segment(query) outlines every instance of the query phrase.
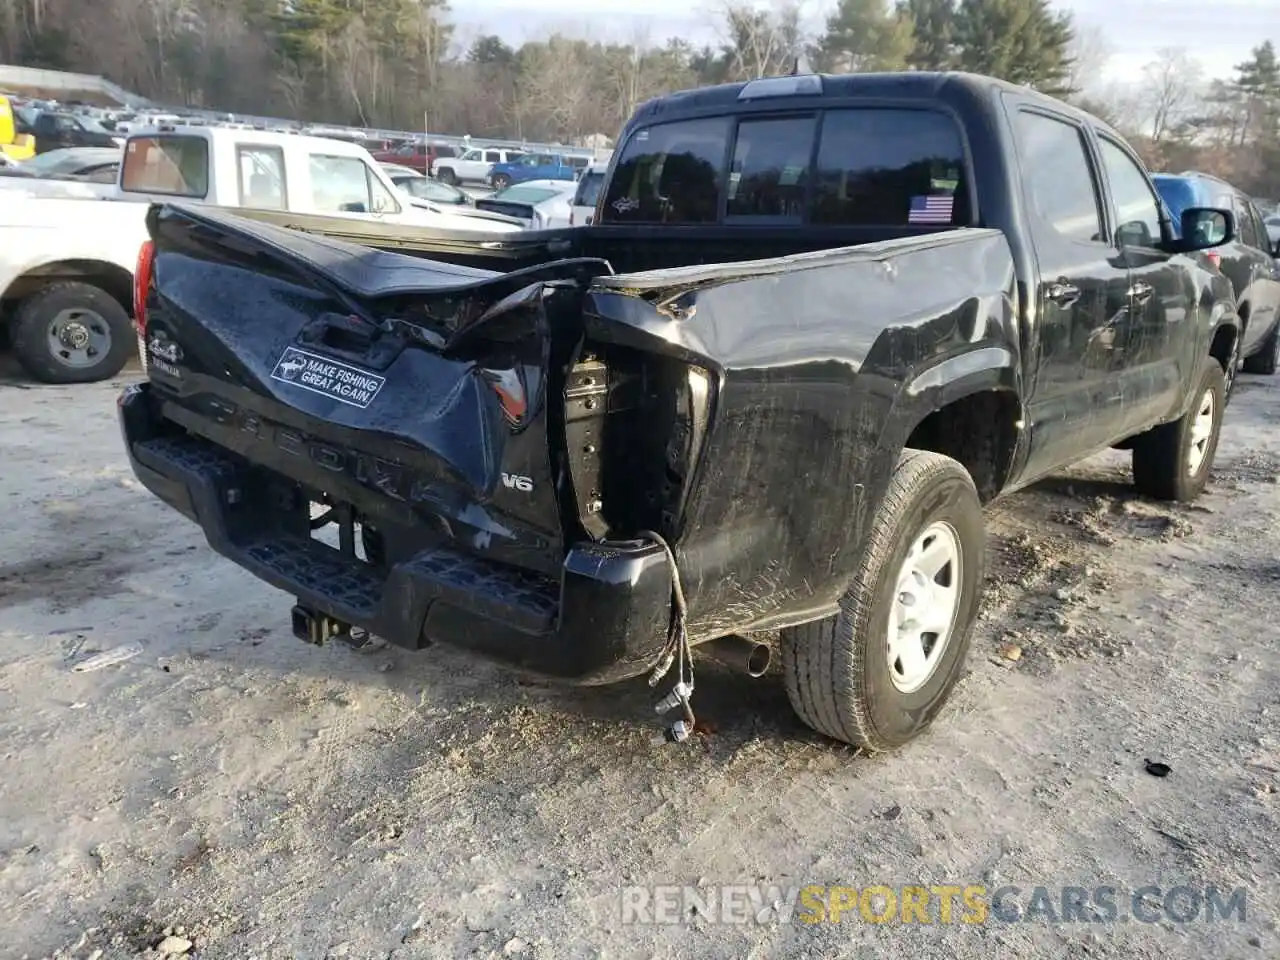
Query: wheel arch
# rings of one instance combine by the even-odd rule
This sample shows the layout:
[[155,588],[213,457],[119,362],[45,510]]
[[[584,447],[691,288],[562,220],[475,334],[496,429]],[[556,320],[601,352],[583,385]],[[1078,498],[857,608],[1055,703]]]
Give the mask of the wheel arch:
[[22,301],[50,283],[65,281],[83,282],[98,287],[108,293],[132,317],[133,275],[131,271],[111,261],[91,258],[70,258],[49,261],[26,269],[12,279],[6,288],[0,294],[0,300]]
[[900,400],[901,409],[898,447],[931,451],[951,457],[961,463],[969,472],[983,502],[989,502],[1007,486],[1014,473],[1022,441],[1025,420],[1016,358],[1011,349],[991,346],[947,360],[924,371],[904,384]]

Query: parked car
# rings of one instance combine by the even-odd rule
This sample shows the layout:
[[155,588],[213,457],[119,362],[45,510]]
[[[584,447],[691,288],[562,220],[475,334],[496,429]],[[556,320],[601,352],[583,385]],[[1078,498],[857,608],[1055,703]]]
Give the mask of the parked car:
[[42,111],[34,119],[33,130],[36,140],[36,153],[40,154],[57,149],[72,147],[118,147],[124,142],[122,138],[91,118],[62,112]]
[[[412,205],[436,212],[443,212],[498,224],[507,229],[515,228],[528,229],[530,224],[522,219],[478,206],[471,197],[456,187],[437,181],[409,168],[382,165],[395,186],[404,193]],[[475,229],[484,229],[482,225]]]
[[[593,226],[486,239],[383,237],[382,251],[192,208],[153,207],[140,275],[138,318],[168,361],[118,401],[125,445],[135,474],[152,493],[201,525],[211,547],[286,593],[296,634],[315,643],[366,631],[408,648],[451,642],[539,673],[592,684],[642,676],[664,684],[685,723],[667,731],[678,740],[692,728],[693,644],[760,675],[777,631],[787,694],[801,718],[819,732],[877,751],[908,743],[933,721],[961,674],[985,579],[982,503],[1114,445],[1131,449],[1136,488],[1160,500],[1193,500],[1211,476],[1239,325],[1231,283],[1196,255],[1235,238],[1235,211],[1187,207],[1177,236],[1136,153],[1103,121],[1028,88],[973,75],[916,73],[764,78],[653,99],[626,123]],[[337,524],[337,548],[320,527]]]
[[1205,255],[1231,280],[1237,298],[1237,311],[1241,320],[1240,353],[1244,372],[1267,375],[1274,374],[1280,364],[1280,268],[1276,267],[1277,244],[1269,238],[1263,219],[1249,196],[1221,179],[1206,174],[1191,172],[1178,175],[1158,174],[1153,177],[1156,187],[1176,222],[1184,209],[1197,206],[1230,209],[1234,212],[1239,235],[1229,242],[1219,244]]
[[116,183],[123,151],[118,147],[85,147],[65,148],[43,152],[22,164],[21,172],[23,176],[57,178],[74,178],[96,183]]
[[488,197],[476,200],[475,205],[478,210],[493,212],[516,218],[528,229],[546,229],[570,225],[572,198],[576,185],[573,181],[551,180],[535,180],[511,186]]
[[593,164],[588,166],[578,179],[570,215],[570,225],[590,225],[593,221],[594,213],[605,178],[608,164]]
[[1280,214],[1275,214],[1267,217],[1264,222],[1268,236],[1273,246],[1276,256],[1280,257]]
[[384,164],[381,166],[394,185],[412,197],[448,206],[467,206],[472,204],[472,198],[461,190],[442,181],[430,178],[410,168]]
[[[309,136],[213,127],[166,127],[129,136],[117,185],[0,176],[0,322],[19,361],[35,379],[57,383],[91,382],[116,375],[137,344],[129,323],[133,269],[146,234],[145,221],[151,201],[173,201],[231,208],[243,216],[257,210],[360,230],[398,226],[412,232],[437,227],[437,235],[460,231],[465,238],[521,232],[520,221],[460,207],[418,201],[400,192],[364,149],[353,143]],[[106,202],[95,194],[110,192],[113,200],[137,202]]]
[[425,174],[431,175],[435,161],[442,158],[451,158],[457,155],[457,149],[447,144],[431,143],[418,141],[404,144],[392,150],[375,152],[372,157],[379,162],[392,163],[409,167]]
[[473,148],[464,152],[459,157],[443,159],[435,166],[434,176],[443,182],[453,184],[464,182],[487,182],[493,165],[514,162],[523,156],[523,151],[500,148]]
[[576,178],[578,171],[565,157],[551,154],[531,153],[522,155],[518,159],[493,165],[488,176],[488,181],[495,191],[501,191],[514,184],[535,180],[558,180],[571,181]]

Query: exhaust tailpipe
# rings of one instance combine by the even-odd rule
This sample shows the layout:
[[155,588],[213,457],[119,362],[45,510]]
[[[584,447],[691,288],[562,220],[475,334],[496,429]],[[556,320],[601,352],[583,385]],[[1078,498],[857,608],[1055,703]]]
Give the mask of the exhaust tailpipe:
[[704,652],[730,668],[744,673],[753,678],[762,677],[768,670],[772,657],[772,649],[768,644],[755,641],[736,635],[727,635],[698,645],[696,649]]

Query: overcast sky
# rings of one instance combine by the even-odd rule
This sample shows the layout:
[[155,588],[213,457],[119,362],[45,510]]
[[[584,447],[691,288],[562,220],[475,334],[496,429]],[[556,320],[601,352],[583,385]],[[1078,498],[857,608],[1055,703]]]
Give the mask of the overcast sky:
[[[1154,59],[1158,48],[1184,46],[1203,63],[1207,76],[1229,76],[1234,65],[1246,58],[1251,48],[1268,37],[1280,45],[1280,0],[1057,0],[1055,7],[1074,11],[1078,24],[1102,29],[1112,50],[1106,80],[1139,79],[1144,65]],[[512,44],[535,38],[554,30],[592,38],[624,40],[647,34],[654,43],[675,35],[697,42],[716,42],[715,0],[527,0],[453,0],[453,14],[462,42],[479,33],[497,33]],[[810,0],[806,7],[814,24],[819,24],[836,3]]]

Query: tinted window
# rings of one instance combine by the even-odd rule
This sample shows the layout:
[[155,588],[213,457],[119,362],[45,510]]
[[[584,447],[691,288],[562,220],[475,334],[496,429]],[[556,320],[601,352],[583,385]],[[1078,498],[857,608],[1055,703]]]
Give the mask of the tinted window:
[[1182,211],[1187,208],[1195,205],[1195,191],[1184,179],[1164,176],[1159,176],[1154,179],[1157,190],[1169,211],[1176,229],[1180,225]]
[[792,219],[798,222],[803,216],[816,120],[810,117],[740,121],[728,180],[726,216],[731,217],[762,217]]
[[1074,125],[1042,115],[1023,111],[1018,114],[1016,126],[1022,176],[1029,203],[1040,222],[1068,240],[1081,241],[1101,241],[1103,233],[1096,191],[1082,132]]
[[125,152],[121,186],[124,191],[200,198],[205,197],[208,191],[208,156],[207,143],[203,138],[178,135],[133,138],[129,140]]
[[1116,242],[1118,246],[1154,246],[1162,240],[1159,203],[1147,180],[1145,173],[1127,153],[1110,140],[1100,139],[1102,157],[1116,214]]
[[943,114],[920,110],[882,109],[830,110],[823,119],[810,218],[813,223],[892,226],[917,225],[964,225],[970,222],[964,155],[959,133],[953,121]]
[[486,163],[496,163],[501,162],[501,156],[499,151],[486,151],[483,158]]
[[254,146],[241,146],[237,148],[240,202],[243,206],[266,209],[285,209],[285,182],[283,153],[280,147]]
[[609,183],[601,222],[652,223],[712,223],[717,219],[721,174],[731,121],[729,117],[663,123],[637,131],[627,140]]
[[437,145],[432,147],[432,151],[436,157],[445,158],[457,157],[457,152],[453,147],[446,145]]

